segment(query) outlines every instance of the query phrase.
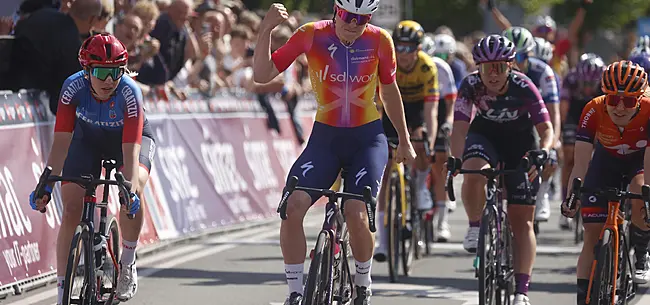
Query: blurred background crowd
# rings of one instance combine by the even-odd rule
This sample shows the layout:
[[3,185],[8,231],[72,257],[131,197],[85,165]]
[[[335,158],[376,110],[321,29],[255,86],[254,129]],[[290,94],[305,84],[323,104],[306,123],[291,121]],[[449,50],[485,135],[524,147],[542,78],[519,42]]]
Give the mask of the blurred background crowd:
[[[49,94],[52,112],[56,114],[56,105],[60,88],[65,78],[81,69],[77,60],[77,52],[84,39],[94,32],[110,32],[122,41],[130,51],[129,70],[139,73],[136,78],[146,96],[160,92],[167,92],[183,100],[191,92],[198,92],[206,97],[218,95],[225,91],[254,96],[269,114],[269,127],[280,132],[268,96],[276,96],[285,101],[292,115],[300,98],[311,91],[304,55],[272,83],[262,85],[252,82],[252,55],[259,25],[271,1],[259,0],[2,0],[0,8],[0,30],[0,49],[0,89],[17,91],[26,88],[42,89]],[[494,33],[512,25],[525,25],[536,35],[554,43],[553,67],[560,76],[566,74],[583,52],[597,52],[607,61],[627,57],[635,42],[641,18],[650,12],[650,1],[627,0],[605,1],[512,0],[508,1],[464,0],[382,0],[382,6],[371,22],[391,29],[400,19],[414,19],[423,25],[431,38],[442,33],[448,43],[436,46],[436,56],[446,59],[450,64],[458,83],[475,68],[470,51],[472,46],[487,33]],[[281,0],[292,12],[290,19],[272,32],[272,48],[278,48],[286,42],[297,28],[306,22],[332,18],[333,0]],[[298,121],[293,126],[301,143],[304,137]]]

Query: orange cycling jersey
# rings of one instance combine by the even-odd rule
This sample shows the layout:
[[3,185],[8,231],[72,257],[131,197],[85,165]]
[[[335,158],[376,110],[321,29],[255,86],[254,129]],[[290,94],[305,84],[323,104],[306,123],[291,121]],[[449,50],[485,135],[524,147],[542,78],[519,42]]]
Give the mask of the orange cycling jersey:
[[298,29],[286,44],[272,54],[272,59],[278,71],[284,71],[300,54],[305,53],[308,61],[310,80],[319,105],[316,116],[316,121],[335,127],[357,127],[379,119],[380,116],[375,105],[375,96],[378,80],[383,84],[390,84],[395,81],[396,67],[395,53],[391,36],[384,30],[372,25],[368,25],[360,37],[350,46],[343,45],[335,33],[333,21],[328,20],[311,23],[307,23]]
[[576,140],[592,143],[596,140],[610,155],[620,158],[625,158],[632,154],[639,152],[643,153],[648,144],[650,125],[650,98],[643,97],[640,102],[639,111],[631,120],[627,126],[622,130],[614,124],[606,110],[605,95],[592,99],[585,107],[582,114],[577,131]]

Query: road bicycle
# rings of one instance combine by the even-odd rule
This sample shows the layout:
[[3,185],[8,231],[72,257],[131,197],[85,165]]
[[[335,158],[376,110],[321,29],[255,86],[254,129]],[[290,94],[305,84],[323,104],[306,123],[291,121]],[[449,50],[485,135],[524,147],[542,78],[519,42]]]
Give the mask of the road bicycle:
[[[120,203],[130,209],[131,202],[129,198],[131,183],[125,179],[121,172],[115,172],[115,180],[94,179],[91,175],[76,177],[66,177],[51,175],[52,168],[48,166],[42,173],[35,191],[36,198],[41,198],[46,194],[45,185],[54,182],[70,182],[78,184],[85,189],[84,202],[81,221],[76,228],[70,248],[64,281],[64,291],[62,305],[78,304],[83,305],[108,305],[118,303],[115,299],[119,269],[120,245],[120,233],[118,223],[115,217],[107,215],[107,209],[110,185],[118,186],[120,195]],[[102,165],[105,170],[105,178],[110,177],[113,170],[117,169],[116,161],[112,160],[105,160]],[[101,204],[96,202],[95,188],[103,184],[103,195]],[[100,211],[99,229],[96,233],[95,229],[94,211],[97,207]],[[135,215],[127,214],[128,219],[133,219]],[[43,209],[43,213],[47,210]]]
[[646,223],[650,223],[650,211],[649,207],[650,197],[650,186],[643,184],[641,194],[626,191],[624,187],[617,188],[613,187],[598,189],[582,187],[582,182],[581,178],[574,178],[572,192],[567,203],[570,209],[574,209],[577,201],[583,192],[598,197],[604,197],[608,202],[608,215],[594,251],[594,256],[587,294],[586,304],[603,305],[623,305],[634,298],[636,291],[632,274],[633,270],[630,258],[630,247],[628,242],[627,229],[629,222],[631,211],[627,206],[621,212],[621,201],[628,199],[638,199],[644,202]]
[[364,201],[368,217],[370,230],[373,234],[376,230],[374,217],[376,204],[369,186],[365,187],[362,195],[339,192],[328,189],[316,189],[297,186],[299,179],[295,176],[291,176],[288,181],[283,191],[283,195],[277,210],[283,220],[287,219],[286,209],[289,196],[296,190],[310,192],[329,198],[325,207],[326,216],[321,230],[318,235],[316,243],[310,254],[311,262],[304,291],[302,305],[328,305],[335,301],[339,304],[347,304],[352,299],[353,282],[348,259],[350,251],[349,244],[349,235],[343,214],[344,202],[350,199]]
[[446,188],[450,200],[454,201],[453,178],[455,174],[478,174],[487,178],[486,204],[480,222],[480,230],[478,246],[476,252],[477,256],[474,261],[475,275],[479,280],[479,305],[502,305],[511,304],[511,296],[514,292],[514,270],[513,247],[513,237],[506,210],[503,205],[503,191],[504,186],[503,175],[525,173],[525,187],[527,200],[532,200],[528,172],[533,164],[538,168],[546,161],[546,155],[544,151],[529,151],[527,157],[523,157],[520,163],[516,169],[504,170],[502,161],[497,168],[489,168],[478,170],[468,170],[462,169],[462,160],[449,156],[447,163],[448,170]]
[[[397,282],[399,275],[399,269],[400,257],[405,277],[409,276],[414,259],[420,259],[421,251],[424,247],[423,242],[426,238],[426,224],[423,220],[426,211],[421,211],[414,207],[417,197],[418,189],[412,178],[411,168],[405,164],[391,162],[386,193],[385,212],[383,221],[388,237],[387,257],[390,282]],[[411,138],[410,142],[424,142],[426,156],[430,156],[428,136],[424,132],[422,138]],[[387,138],[390,148],[389,152],[391,156],[395,155],[399,142],[399,138]]]

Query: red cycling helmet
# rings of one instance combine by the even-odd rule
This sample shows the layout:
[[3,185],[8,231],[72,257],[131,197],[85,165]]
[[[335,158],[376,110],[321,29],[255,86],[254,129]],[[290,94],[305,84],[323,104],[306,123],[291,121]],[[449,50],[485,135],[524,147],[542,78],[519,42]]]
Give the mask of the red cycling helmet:
[[128,53],[124,44],[111,34],[105,33],[94,35],[85,40],[80,48],[78,58],[82,67],[86,68],[94,64],[107,65],[115,65],[126,66],[128,59]]

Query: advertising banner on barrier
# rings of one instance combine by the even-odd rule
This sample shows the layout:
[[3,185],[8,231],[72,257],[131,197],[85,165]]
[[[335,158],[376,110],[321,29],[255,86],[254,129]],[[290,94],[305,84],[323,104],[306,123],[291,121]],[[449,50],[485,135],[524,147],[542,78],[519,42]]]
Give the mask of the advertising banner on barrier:
[[[302,149],[297,143],[285,106],[277,101],[273,103],[282,130],[281,134],[268,129],[266,116],[255,102],[225,97],[205,101],[198,98],[184,102],[159,102],[152,100],[146,101],[147,115],[153,128],[156,144],[156,150],[149,181],[144,191],[145,219],[139,244],[148,244],[198,233],[208,229],[277,216],[275,211],[287,173]],[[37,96],[31,93],[5,95],[0,104],[0,212],[0,287],[25,280],[55,270],[55,244],[61,222],[62,204],[59,183],[54,189],[51,201],[45,214],[30,210],[28,198],[42,172],[52,141],[54,119]],[[110,215],[119,215],[119,208],[117,190],[111,187],[108,209]],[[313,112],[307,111],[301,118],[305,135],[309,134],[313,123]],[[97,202],[101,201],[103,191],[100,186],[97,190]]]

